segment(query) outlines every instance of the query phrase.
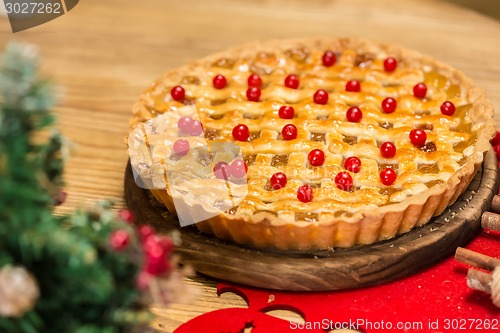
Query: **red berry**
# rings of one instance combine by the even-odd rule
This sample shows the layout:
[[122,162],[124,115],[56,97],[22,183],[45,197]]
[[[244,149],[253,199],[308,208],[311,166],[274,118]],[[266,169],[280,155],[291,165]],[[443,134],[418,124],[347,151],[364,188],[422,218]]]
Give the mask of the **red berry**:
[[192,126],[193,120],[191,117],[187,116],[182,116],[178,121],[178,127],[181,133],[190,133]]
[[319,149],[313,149],[308,155],[308,159],[309,163],[313,166],[320,166],[324,163],[325,159],[325,155],[323,151]]
[[120,219],[131,224],[133,224],[135,220],[135,217],[133,213],[129,210],[125,209],[126,210],[121,210],[118,215]]
[[237,178],[241,178],[245,176],[248,170],[248,167],[244,160],[240,159],[234,159],[230,166],[230,171],[231,175]]
[[130,236],[126,230],[116,230],[111,234],[110,241],[111,245],[114,250],[121,250],[128,246]]
[[144,242],[143,249],[146,255],[149,255],[156,251],[158,247],[162,250],[164,255],[170,254],[174,247],[174,243],[170,237],[162,237],[154,235],[150,237]]
[[346,91],[351,92],[358,92],[361,90],[360,83],[359,81],[355,80],[351,80],[346,83]]
[[396,148],[394,144],[390,142],[385,142],[381,145],[380,150],[381,156],[385,158],[391,158],[395,156],[396,152]]
[[389,57],[384,60],[384,70],[388,72],[390,72],[394,71],[397,67],[398,64],[396,59],[392,57]]
[[139,229],[138,231],[141,239],[144,243],[150,236],[154,235],[154,231],[153,228],[147,225],[142,225]]
[[329,67],[335,64],[337,59],[335,53],[329,50],[328,50],[323,54],[322,61],[324,66]]
[[247,126],[243,124],[239,124],[233,128],[232,133],[234,139],[238,141],[247,141],[247,138],[248,140],[250,134],[249,130]]
[[285,174],[282,172],[277,172],[271,176],[270,181],[271,187],[276,190],[280,189],[286,186],[287,182],[287,178]]
[[180,86],[176,86],[171,89],[171,95],[174,100],[178,101],[182,101],[185,97],[185,89]]
[[455,110],[456,109],[454,104],[453,103],[449,101],[445,101],[441,106],[440,109],[443,115],[451,116],[454,114]]
[[141,271],[137,277],[136,280],[136,287],[140,290],[147,290],[149,287],[151,279],[151,275],[145,271]]
[[383,184],[387,186],[389,186],[393,184],[396,180],[397,179],[397,175],[395,171],[393,169],[389,168],[385,168],[385,169],[381,171],[380,175],[380,179]]
[[227,162],[221,161],[216,164],[215,165],[213,169],[214,174],[217,179],[228,180],[231,174],[231,170],[230,166]]
[[294,108],[291,106],[281,106],[279,110],[279,117],[283,119],[292,119],[294,116]]
[[324,89],[320,89],[316,91],[313,97],[315,103],[318,104],[323,105],[327,104],[329,96],[327,91],[323,90]]
[[346,159],[344,163],[344,167],[345,169],[354,173],[358,173],[360,171],[361,163],[360,159],[358,157],[352,156]]
[[173,149],[176,154],[180,156],[184,156],[185,155],[189,152],[190,146],[189,142],[187,140],[183,139],[179,139],[175,141],[173,145]]
[[338,188],[345,191],[350,191],[350,188],[351,190],[353,184],[353,180],[351,176],[348,172],[344,171],[339,173],[338,173],[335,178],[335,182]]
[[491,140],[491,144],[492,146],[496,146],[500,144],[500,132],[496,132],[496,133],[495,137]]
[[413,88],[414,97],[422,99],[425,98],[427,92],[427,88],[425,84],[423,83],[417,83]]
[[390,97],[388,97],[383,100],[381,104],[382,108],[382,110],[386,113],[392,113],[396,110],[397,106],[397,101],[394,99]]
[[150,274],[156,276],[168,273],[171,269],[171,265],[167,258],[167,254],[164,249],[160,246],[153,246],[147,254],[146,259],[145,271]]
[[261,92],[260,88],[256,87],[250,87],[247,89],[246,96],[249,101],[251,101],[258,102],[260,98],[261,94]]
[[200,121],[198,120],[193,120],[190,127],[189,132],[190,135],[193,136],[199,136],[203,131],[203,127]]
[[258,75],[254,74],[253,74],[249,76],[247,82],[249,87],[256,87],[260,88],[262,84],[262,80]]
[[226,86],[227,82],[226,78],[223,75],[219,74],[220,75],[216,75],[213,79],[213,86],[217,89],[222,89]]
[[282,136],[284,140],[291,140],[296,139],[297,135],[297,129],[295,125],[291,124],[288,124],[284,126],[282,130]]
[[304,185],[300,187],[299,187],[297,191],[297,198],[302,202],[306,203],[312,201],[313,197],[313,195],[312,188],[308,185]]
[[286,87],[294,89],[297,89],[299,86],[299,79],[297,75],[295,75],[291,74],[293,75],[288,75],[285,79],[284,83]]
[[427,139],[427,136],[425,131],[420,129],[415,129],[411,131],[410,130],[409,137],[412,144],[418,147],[424,146]]
[[355,106],[353,106],[349,108],[346,113],[346,117],[349,122],[360,122],[362,118],[363,115],[361,110],[357,107]]

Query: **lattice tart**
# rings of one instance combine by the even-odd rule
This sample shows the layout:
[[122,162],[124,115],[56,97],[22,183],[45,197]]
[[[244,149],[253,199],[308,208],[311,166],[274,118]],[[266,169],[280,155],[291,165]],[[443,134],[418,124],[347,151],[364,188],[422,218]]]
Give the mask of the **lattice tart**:
[[[368,244],[404,233],[440,214],[464,191],[480,166],[494,134],[493,108],[482,91],[459,71],[424,55],[397,46],[356,39],[328,39],[319,38],[250,44],[208,57],[183,67],[169,71],[147,89],[134,106],[129,139],[129,151],[133,167],[145,182],[150,182],[151,193],[173,213],[180,209],[176,202],[185,202],[182,211],[221,210],[196,225],[201,231],[242,244],[283,249],[320,249]],[[198,173],[205,175],[191,182],[189,178]],[[174,190],[168,187],[173,181],[181,187]],[[145,143],[148,149],[140,148],[138,142]]]

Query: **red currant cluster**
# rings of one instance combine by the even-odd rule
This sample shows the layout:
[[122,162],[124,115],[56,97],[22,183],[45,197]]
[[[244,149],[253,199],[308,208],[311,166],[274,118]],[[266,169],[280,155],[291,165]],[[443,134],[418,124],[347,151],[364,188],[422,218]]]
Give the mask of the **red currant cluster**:
[[[155,233],[153,229],[149,226],[144,225],[137,228],[137,232],[144,255],[144,264],[142,269],[137,278],[137,287],[140,289],[147,289],[151,280],[156,277],[167,277],[171,272],[173,268],[171,262],[171,256],[174,248],[174,244],[171,238],[166,236],[161,236]],[[131,246],[133,234],[124,228],[114,231],[110,236],[110,244],[113,249],[117,251],[122,251]],[[133,225],[135,221],[133,214],[129,210],[124,210],[119,213],[119,219]]]

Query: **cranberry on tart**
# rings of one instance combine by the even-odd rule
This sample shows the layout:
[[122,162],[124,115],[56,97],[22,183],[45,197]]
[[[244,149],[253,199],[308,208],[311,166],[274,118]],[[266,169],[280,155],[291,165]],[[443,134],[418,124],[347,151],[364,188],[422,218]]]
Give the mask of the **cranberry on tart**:
[[[147,89],[134,106],[131,130],[137,129],[159,115],[177,112],[187,105],[195,105],[199,120],[179,119],[179,130],[184,137],[174,140],[175,163],[187,159],[201,168],[210,168],[213,178],[231,181],[236,178],[246,180],[247,193],[236,206],[196,224],[199,230],[237,243],[260,247],[300,250],[346,247],[388,239],[424,224],[450,206],[466,188],[480,166],[494,134],[493,108],[482,91],[459,71],[431,58],[398,46],[357,39],[312,38],[250,44],[210,56],[183,67],[169,71]],[[239,147],[242,159],[223,162],[211,154],[200,156],[192,137],[198,139],[203,136],[208,143],[231,142]],[[166,175],[164,184],[150,190],[175,215],[174,200],[182,200],[182,194],[169,192]],[[149,166],[129,145],[132,164]],[[205,195],[199,204],[213,205],[218,197]],[[199,185],[199,191],[209,191],[208,179],[207,186]],[[189,196],[196,199],[196,192]]]

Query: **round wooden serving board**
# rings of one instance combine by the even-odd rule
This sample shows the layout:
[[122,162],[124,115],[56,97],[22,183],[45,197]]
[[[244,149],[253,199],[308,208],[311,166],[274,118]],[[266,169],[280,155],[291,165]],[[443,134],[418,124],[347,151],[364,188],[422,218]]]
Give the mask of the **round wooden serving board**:
[[125,176],[125,195],[128,206],[136,214],[138,221],[153,225],[161,232],[180,231],[182,243],[177,249],[182,258],[183,263],[191,265],[200,273],[223,280],[256,287],[282,290],[311,291],[339,290],[382,283],[414,273],[454,253],[456,248],[471,239],[480,227],[481,214],[490,207],[491,201],[498,188],[498,170],[496,155],[490,150],[486,155],[484,163],[467,189],[450,208],[424,226],[415,229],[408,233],[389,240],[368,245],[330,251],[302,252],[268,251],[245,247],[201,233],[193,226],[180,228],[172,215],[146,190],[140,188],[135,184],[129,163]]

